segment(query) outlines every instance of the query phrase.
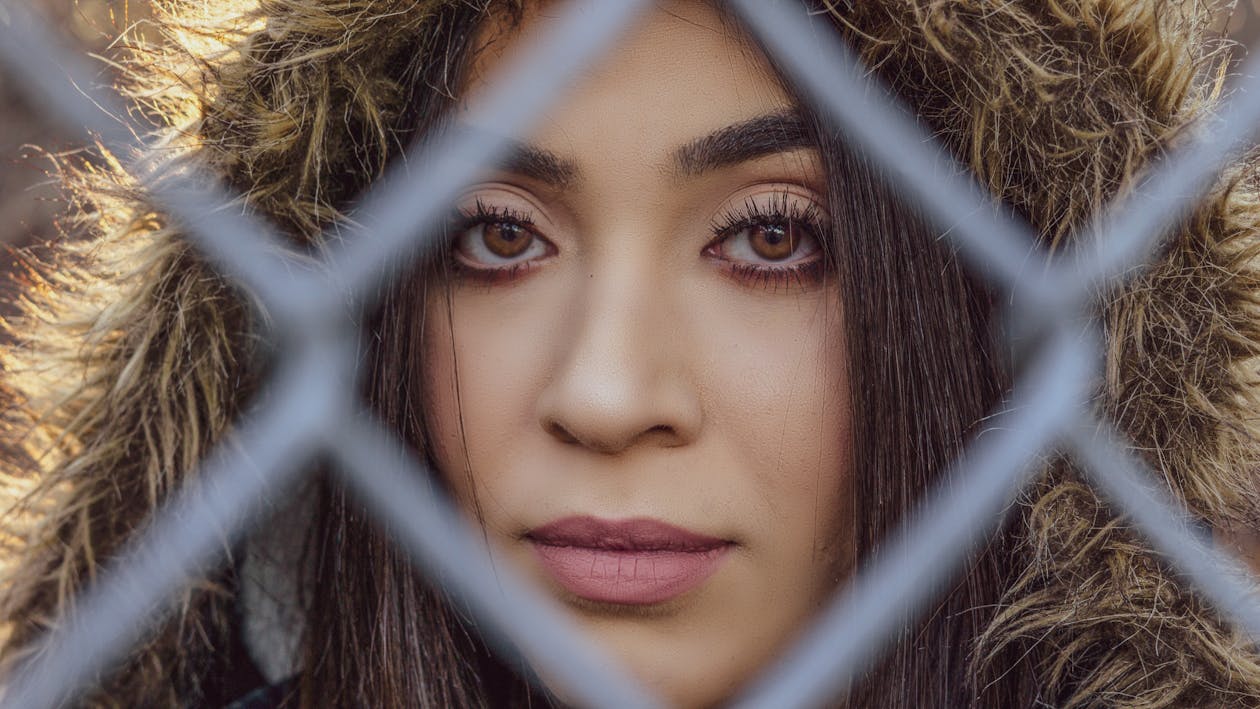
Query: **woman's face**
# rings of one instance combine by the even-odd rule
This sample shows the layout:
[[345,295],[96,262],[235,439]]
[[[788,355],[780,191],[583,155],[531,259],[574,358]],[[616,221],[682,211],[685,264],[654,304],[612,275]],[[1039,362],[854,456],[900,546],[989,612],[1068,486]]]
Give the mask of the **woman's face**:
[[[546,589],[629,670],[674,703],[695,706],[728,696],[779,650],[830,595],[853,562],[852,464],[848,447],[850,420],[838,287],[820,249],[828,212],[822,164],[787,95],[760,55],[705,3],[661,3],[551,109],[513,155],[466,190],[458,202],[448,287],[430,297],[426,315],[426,413],[434,458],[465,509],[480,517],[496,553]],[[481,91],[520,40],[554,20],[545,5],[514,26],[489,22],[465,93]]]

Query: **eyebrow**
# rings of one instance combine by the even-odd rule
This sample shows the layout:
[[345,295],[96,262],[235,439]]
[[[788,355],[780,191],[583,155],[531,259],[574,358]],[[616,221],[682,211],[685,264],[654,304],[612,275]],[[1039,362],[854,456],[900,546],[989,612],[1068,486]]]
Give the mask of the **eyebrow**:
[[[773,154],[818,146],[799,115],[791,112],[767,114],[727,126],[682,145],[674,152],[672,169],[677,175],[690,177]],[[510,141],[504,158],[497,163],[498,169],[533,179],[554,187],[564,188],[571,185],[581,176],[576,162],[526,142]]]
[[549,151],[528,144],[512,141],[509,146],[506,158],[500,161],[499,168],[505,171],[536,180],[555,187],[563,187],[571,185],[576,179],[579,171],[575,163]]
[[803,148],[818,147],[800,116],[794,113],[783,112],[763,115],[725,127],[681,146],[675,153],[674,160],[677,171],[684,176],[696,176],[709,171],[749,161],[760,157]]

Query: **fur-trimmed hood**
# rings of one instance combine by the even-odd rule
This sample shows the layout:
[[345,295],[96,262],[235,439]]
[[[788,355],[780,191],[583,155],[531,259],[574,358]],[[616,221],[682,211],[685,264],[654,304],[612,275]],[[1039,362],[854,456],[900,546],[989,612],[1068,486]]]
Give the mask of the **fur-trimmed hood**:
[[[31,264],[3,360],[4,422],[0,470],[13,510],[3,518],[0,612],[10,648],[30,640],[66,609],[66,602],[227,431],[258,376],[247,299],[211,270],[110,160],[65,166],[79,237],[64,239],[52,264]],[[1046,243],[1061,247],[1141,177],[1143,168],[1190,132],[1216,101],[1224,59],[1204,40],[1209,8],[1191,0],[866,0],[828,4],[869,66],[901,95],[987,187],[1025,218]],[[238,13],[230,0],[165,0],[175,50],[141,50],[133,64],[136,94],[170,133],[171,149],[216,171],[299,242],[309,243],[387,163],[409,120],[413,96],[404,59],[454,0],[262,0],[266,21]],[[1097,405],[1198,517],[1214,527],[1260,528],[1260,358],[1260,185],[1251,161],[1230,168],[1198,208],[1164,240],[1151,266],[1133,275],[1099,308],[1107,339],[1106,365]],[[1055,468],[1022,499],[1027,565],[975,652],[979,666],[1003,648],[1025,648],[1048,706],[1260,706],[1260,655],[1169,573],[1138,536],[1069,471]],[[223,662],[212,642],[232,620],[232,589],[207,583],[187,592],[172,623],[145,642],[107,692],[130,705],[175,705]]]

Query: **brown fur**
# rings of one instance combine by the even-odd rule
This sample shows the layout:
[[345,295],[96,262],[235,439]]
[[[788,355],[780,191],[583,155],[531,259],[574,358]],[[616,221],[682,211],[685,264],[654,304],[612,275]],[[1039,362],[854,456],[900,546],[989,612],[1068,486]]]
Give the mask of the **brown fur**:
[[[1094,0],[1000,3],[963,1],[856,3],[853,10],[840,10],[869,63],[910,100],[994,193],[1016,208],[1051,246],[1061,246],[1136,182],[1147,164],[1183,137],[1215,100],[1213,80],[1222,61],[1203,44],[1207,8],[1192,2],[1134,2]],[[1254,528],[1260,523],[1260,480],[1257,475],[1257,368],[1260,225],[1254,169],[1251,163],[1231,169],[1192,216],[1167,239],[1156,263],[1107,297],[1101,312],[1107,335],[1106,375],[1097,406],[1133,440],[1136,450],[1196,514],[1215,525]],[[1066,471],[1053,470],[1037,488],[1027,509],[1027,567],[981,643],[991,654],[1011,643],[1029,647],[1043,697],[1053,706],[1260,706],[1260,658],[1153,559],[1145,544]]]
[[[5,562],[0,597],[8,660],[66,610],[73,596],[224,434],[253,386],[249,312],[234,289],[208,269],[114,166],[79,164],[66,173],[87,238],[63,242],[57,264],[31,270],[22,318],[10,328],[20,345],[4,350],[4,480],[16,507],[4,517]],[[1205,7],[1171,0],[861,0],[831,5],[862,54],[990,189],[1021,213],[1048,245],[1065,245],[1140,177],[1147,163],[1190,132],[1215,99],[1212,81],[1220,60],[1204,47]],[[396,53],[427,32],[441,0],[260,0],[263,27],[231,2],[169,0],[164,21],[176,40],[170,50],[145,49],[137,55],[135,92],[171,132],[172,151],[218,172],[297,240],[309,244],[407,141],[409,64]],[[1260,526],[1257,454],[1260,205],[1251,164],[1234,168],[1162,246],[1156,263],[1107,296],[1101,312],[1109,347],[1097,404],[1193,512],[1214,525]],[[1006,647],[1024,648],[1046,703],[1056,706],[1260,706],[1260,656],[1219,621],[1068,468],[1049,469],[1023,504],[1026,564],[974,653],[977,677],[1002,674],[985,664]],[[102,705],[171,706],[217,668],[215,642],[227,632],[231,589],[208,579],[185,594],[172,621],[163,623],[96,697]]]

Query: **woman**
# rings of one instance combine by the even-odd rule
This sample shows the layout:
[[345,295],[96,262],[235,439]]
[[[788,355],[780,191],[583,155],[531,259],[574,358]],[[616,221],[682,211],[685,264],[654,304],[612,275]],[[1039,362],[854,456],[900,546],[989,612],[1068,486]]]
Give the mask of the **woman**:
[[[429,462],[502,559],[541,585],[622,664],[675,704],[700,707],[723,700],[782,649],[917,504],[1009,389],[1012,365],[999,336],[996,298],[880,180],[875,169],[812,113],[730,17],[705,2],[663,2],[574,87],[504,163],[492,166],[454,203],[445,247],[389,286],[371,321],[367,396],[383,419]],[[92,238],[68,244],[45,289],[36,281],[6,371],[14,399],[6,462],[29,487],[24,516],[8,516],[14,542],[2,600],[9,662],[65,609],[65,601],[187,476],[247,403],[265,368],[244,296],[231,288],[113,171],[81,168],[74,176]],[[1209,104],[1200,7],[1118,0],[986,4],[960,1],[829,4],[825,16],[978,177],[1054,247],[1067,243]],[[1169,573],[1063,462],[1054,462],[921,622],[916,622],[843,702],[853,706],[1253,706],[1260,697],[1260,657]],[[312,244],[417,134],[467,119],[466,107],[526,34],[549,22],[550,3],[273,0],[225,36],[232,52],[196,48],[164,59],[175,77],[156,102],[182,144],[301,244]],[[256,700],[323,706],[503,706],[547,699],[547,678],[532,686],[482,647],[475,624],[448,607],[356,503],[329,481],[253,540],[239,561],[200,583],[91,701],[136,706],[219,705],[268,684]],[[1250,172],[1234,171],[1162,248],[1157,262],[1103,304],[1109,359],[1098,403],[1203,521],[1223,533],[1260,520],[1254,470],[1253,359],[1260,352],[1253,259],[1257,210]],[[197,21],[212,3],[176,3],[167,22],[198,39],[223,39]]]

